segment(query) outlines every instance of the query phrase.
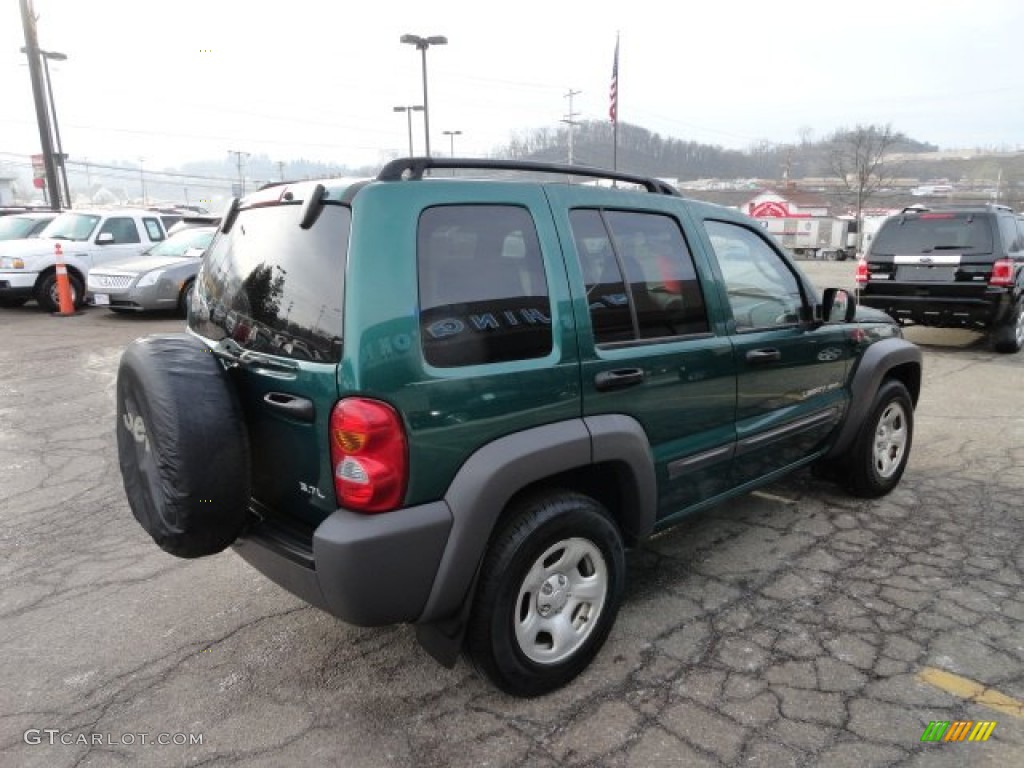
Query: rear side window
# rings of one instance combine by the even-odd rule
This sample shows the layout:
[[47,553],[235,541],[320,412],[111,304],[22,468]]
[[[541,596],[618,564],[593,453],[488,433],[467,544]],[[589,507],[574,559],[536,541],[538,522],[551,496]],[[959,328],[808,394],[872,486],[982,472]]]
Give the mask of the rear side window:
[[669,216],[643,212],[582,209],[572,211],[570,219],[581,266],[595,340],[598,344],[706,333],[710,330],[703,296],[689,249],[676,221]]
[[228,233],[217,235],[207,253],[197,281],[196,295],[189,309],[189,327],[202,336],[217,341],[229,336],[246,349],[302,360],[336,363],[341,359],[344,276],[352,214],[348,208],[328,201],[316,222],[309,230],[300,228],[301,205],[285,204],[242,210]]
[[1004,252],[1009,253],[1016,252],[1021,250],[1021,239],[1018,230],[1018,223],[1014,216],[998,216]]
[[164,240],[164,232],[158,220],[154,218],[144,218],[143,221],[147,231],[150,241],[157,242]]
[[552,350],[550,299],[536,227],[529,212],[522,207],[501,205],[456,205],[427,208],[420,216],[417,243],[421,341],[426,362],[439,368],[503,362],[544,357]]
[[993,236],[990,216],[986,214],[934,212],[890,218],[877,233],[871,248],[872,255],[912,255],[952,253],[990,254],[993,249]]

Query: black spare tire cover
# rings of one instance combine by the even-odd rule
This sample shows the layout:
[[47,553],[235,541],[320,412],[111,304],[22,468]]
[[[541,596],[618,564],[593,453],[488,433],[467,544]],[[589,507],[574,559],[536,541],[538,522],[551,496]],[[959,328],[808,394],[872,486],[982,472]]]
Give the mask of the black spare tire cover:
[[119,366],[116,390],[117,436],[118,455],[125,491],[134,516],[162,549],[181,558],[194,558],[221,552],[237,538],[246,523],[250,487],[250,453],[242,411],[228,373],[206,344],[185,333],[149,336],[137,340],[126,348]]

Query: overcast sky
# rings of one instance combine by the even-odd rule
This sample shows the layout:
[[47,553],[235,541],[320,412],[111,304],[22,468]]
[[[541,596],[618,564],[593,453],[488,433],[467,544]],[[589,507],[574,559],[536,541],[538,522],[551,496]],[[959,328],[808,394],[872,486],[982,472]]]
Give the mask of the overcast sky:
[[[895,2],[891,0],[822,0],[685,2],[636,0],[463,1],[459,0],[291,0],[280,2],[229,0],[35,0],[41,48],[67,53],[51,70],[64,149],[72,159],[100,162],[146,158],[146,167],[160,168],[195,159],[223,159],[231,149],[266,154],[276,161],[303,157],[351,165],[374,164],[409,149],[406,117],[392,107],[423,103],[420,52],[398,41],[403,33],[447,36],[450,42],[427,53],[431,138],[433,154],[449,153],[447,130],[463,132],[455,140],[456,154],[483,155],[538,127],[554,128],[569,112],[568,90],[580,91],[571,104],[578,120],[607,120],[609,87],[616,33],[621,33],[619,119],[674,138],[743,149],[760,141],[795,142],[804,134],[818,139],[845,125],[890,123],[913,138],[949,148],[984,146],[1024,148],[1024,113],[1020,61],[1024,16],[1022,0]],[[40,151],[18,1],[4,0],[0,14],[0,152],[26,154]],[[414,151],[423,154],[422,115],[413,115]]]

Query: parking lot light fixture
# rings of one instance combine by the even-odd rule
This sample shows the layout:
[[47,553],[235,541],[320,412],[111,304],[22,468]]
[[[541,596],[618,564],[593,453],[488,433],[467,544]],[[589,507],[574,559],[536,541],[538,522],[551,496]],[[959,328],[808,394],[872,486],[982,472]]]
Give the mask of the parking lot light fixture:
[[407,114],[408,122],[409,157],[413,157],[413,143],[411,117],[413,111],[424,111],[424,107],[421,105],[413,105],[411,106],[397,106],[393,107],[393,112],[404,112]]
[[400,39],[400,43],[413,45],[421,52],[422,62],[423,102],[425,137],[425,155],[430,158],[429,106],[428,95],[428,85],[426,55],[427,49],[432,45],[445,45],[449,42],[445,36],[433,36],[425,37],[409,34],[403,34]]

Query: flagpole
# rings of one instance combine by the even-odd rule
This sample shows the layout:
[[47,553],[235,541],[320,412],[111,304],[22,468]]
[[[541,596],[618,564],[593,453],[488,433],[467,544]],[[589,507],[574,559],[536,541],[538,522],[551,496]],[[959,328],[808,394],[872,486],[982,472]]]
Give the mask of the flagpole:
[[613,170],[617,170],[618,118],[618,74],[619,52],[619,32],[617,31],[616,38],[616,42],[610,91],[610,116],[613,126]]

